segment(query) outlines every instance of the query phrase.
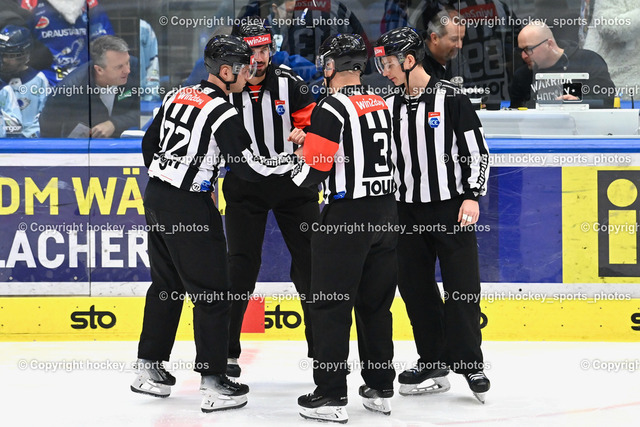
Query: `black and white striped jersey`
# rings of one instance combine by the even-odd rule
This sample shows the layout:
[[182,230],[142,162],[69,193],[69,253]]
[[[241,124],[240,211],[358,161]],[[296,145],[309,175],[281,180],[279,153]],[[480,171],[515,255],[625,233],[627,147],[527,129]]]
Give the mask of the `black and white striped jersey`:
[[263,176],[285,173],[293,169],[295,160],[293,155],[284,154],[277,157],[267,158],[254,155],[250,150],[251,140],[243,125],[237,110],[229,103],[224,91],[210,82],[203,81],[197,85],[180,89],[167,95],[160,110],[157,114],[142,140],[142,148],[145,164],[149,170],[149,176],[159,179],[181,189],[195,192],[212,191],[212,182],[217,175],[219,167],[228,166],[241,178],[252,181],[260,180]]
[[396,186],[396,200],[409,203],[423,203],[446,200],[459,196],[475,200],[486,193],[489,170],[489,153],[480,122],[467,96],[462,94],[457,87],[446,81],[441,81],[432,77],[420,98],[411,99],[399,94],[386,99],[392,116],[393,128],[392,160],[396,168],[394,178]]
[[257,101],[252,100],[251,91],[251,86],[247,85],[241,93],[230,94],[230,102],[239,110],[244,126],[251,137],[251,149],[254,154],[269,157],[282,153],[292,153],[299,147],[287,139],[293,127],[303,129],[308,126],[312,110],[315,106],[315,101],[306,83],[288,67],[283,65],[277,67],[270,65],[261,86]]
[[312,114],[310,127],[303,146],[304,162],[299,164],[292,174],[294,182],[298,185],[306,186],[323,183],[324,198],[327,204],[340,199],[353,199],[371,196],[379,196],[393,193],[393,165],[391,161],[391,117],[386,104],[382,98],[368,92],[361,86],[347,86],[340,89],[337,93],[327,97],[318,103]]

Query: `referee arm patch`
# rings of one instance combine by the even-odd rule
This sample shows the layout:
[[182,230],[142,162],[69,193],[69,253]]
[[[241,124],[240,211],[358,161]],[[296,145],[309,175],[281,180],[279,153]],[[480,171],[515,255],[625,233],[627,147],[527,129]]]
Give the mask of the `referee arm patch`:
[[316,105],[316,103],[312,103],[303,108],[300,109],[292,113],[293,123],[295,128],[303,129],[309,126],[312,112]]
[[306,164],[312,168],[324,172],[330,171],[334,162],[334,156],[338,149],[340,144],[313,133],[307,133],[303,147],[303,156]]

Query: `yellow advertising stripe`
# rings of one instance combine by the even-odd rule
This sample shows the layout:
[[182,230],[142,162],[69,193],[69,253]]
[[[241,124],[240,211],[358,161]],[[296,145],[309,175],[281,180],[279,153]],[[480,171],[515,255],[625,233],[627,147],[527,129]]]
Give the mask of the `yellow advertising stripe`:
[[487,323],[483,329],[483,339],[502,341],[590,341],[613,342],[632,342],[640,340],[640,299],[605,301],[594,302],[592,298],[587,300],[557,301],[550,300],[518,301],[481,301],[481,310],[486,316]]
[[596,283],[604,281],[598,275],[598,247],[597,232],[592,229],[592,224],[597,223],[597,204],[598,200],[597,189],[597,169],[586,167],[563,167],[562,172],[562,229],[563,263],[563,283]]
[[[598,341],[621,342],[638,341],[640,337],[640,299],[608,301],[578,300],[564,301],[535,299],[527,301],[504,300],[500,301],[481,300],[483,335],[484,340],[523,341]],[[33,341],[138,340],[141,330],[144,302],[144,297],[13,297],[0,299],[0,341]],[[304,340],[300,301],[266,298],[264,302],[265,320],[265,333],[242,334],[244,340]],[[413,340],[412,332],[402,299],[397,297],[392,307],[395,340]],[[177,340],[192,340],[192,304],[187,301],[184,305]],[[355,340],[355,331],[353,327],[351,337]]]
[[640,222],[638,216],[640,201],[637,196],[640,185],[640,167],[562,167],[562,227],[563,283],[640,283],[640,268],[638,256],[637,233]]

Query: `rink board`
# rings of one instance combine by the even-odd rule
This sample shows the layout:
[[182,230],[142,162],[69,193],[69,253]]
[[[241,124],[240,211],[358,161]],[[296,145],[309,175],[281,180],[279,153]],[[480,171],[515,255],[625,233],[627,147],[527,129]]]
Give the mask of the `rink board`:
[[[590,141],[579,140],[567,141],[488,140],[492,152],[488,194],[480,200],[481,217],[477,227],[481,281],[517,293],[527,292],[531,285],[550,285],[552,290],[542,290],[537,302],[522,303],[518,296],[483,304],[484,339],[628,341],[638,340],[640,284],[640,234],[637,227],[640,210],[640,145],[636,140]],[[146,229],[142,199],[147,181],[138,140],[69,141],[33,140],[26,146],[10,146],[16,142],[0,142],[0,258],[1,340],[61,339],[138,339],[144,292],[150,280]],[[263,328],[254,339],[300,339],[300,320],[297,305],[285,300],[279,306],[268,300],[247,331]],[[290,256],[274,218],[270,213],[264,238],[262,266],[258,280],[263,283],[289,283]],[[394,309],[396,339],[411,339],[411,330],[399,298]],[[190,311],[184,315],[181,337],[187,334]],[[557,291],[564,296],[562,305],[550,302]],[[224,194],[219,194],[219,209],[224,216]],[[113,317],[103,312],[113,312],[114,324],[104,329],[96,319],[109,326]],[[587,286],[590,292],[570,300]],[[598,302],[585,301],[597,292]]]
[[[95,284],[113,283],[112,296],[136,296],[127,289],[150,281],[148,256],[146,251],[148,227],[145,222],[142,198],[148,181],[137,142],[127,142],[130,152],[111,153],[112,147],[104,142],[87,153],[78,140],[68,153],[17,153],[0,151],[0,296],[76,295],[91,296],[101,295]],[[624,194],[637,195],[640,184],[640,153],[599,153],[607,162],[599,162],[595,154],[555,153],[496,153],[492,156],[487,195],[480,199],[480,220],[475,227],[478,240],[481,282],[486,283],[547,283],[568,284],[591,283],[623,283],[637,285],[633,296],[640,298],[640,234],[637,229],[640,198],[625,200]],[[290,256],[273,215],[269,213],[263,247],[262,267],[258,278],[259,282],[289,282]],[[218,196],[223,219],[226,206],[223,193]],[[49,283],[65,283],[56,289],[48,289]],[[619,160],[624,166],[610,166]]]
[[[519,300],[498,300],[498,296],[481,300],[482,315],[480,320],[484,340],[551,341],[637,341],[640,328],[640,299],[602,301],[595,298],[589,298],[578,301],[572,300],[547,299],[535,294]],[[28,341],[137,340],[140,335],[144,305],[144,297],[19,297],[15,298],[0,298],[0,341]],[[299,300],[288,296],[284,298],[261,297],[250,301],[243,327],[243,338],[249,340],[304,340],[302,314]],[[397,297],[392,307],[395,340],[411,340],[413,336],[402,299]],[[177,339],[190,341],[193,337],[192,304],[186,300],[183,309]],[[355,332],[352,326],[352,339],[355,339]]]

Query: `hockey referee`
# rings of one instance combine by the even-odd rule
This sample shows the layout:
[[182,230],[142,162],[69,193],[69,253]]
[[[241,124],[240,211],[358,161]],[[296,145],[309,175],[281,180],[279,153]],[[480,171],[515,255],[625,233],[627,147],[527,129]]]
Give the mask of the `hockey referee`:
[[[316,386],[315,392],[298,398],[299,412],[305,418],[327,421],[347,422],[347,382],[350,326],[354,308],[358,337],[361,373],[365,383],[359,390],[366,408],[389,415],[395,373],[392,363],[393,354],[391,305],[395,296],[397,227],[397,209],[393,194],[393,170],[390,147],[390,114],[383,99],[366,91],[361,83],[361,75],[367,62],[367,52],[362,36],[339,33],[326,39],[319,49],[318,68],[323,71],[329,95],[317,105],[311,118],[311,125],[301,149],[304,160],[294,171],[294,183],[305,186],[323,183],[325,203],[318,225],[312,236],[312,275],[309,310],[311,316],[314,347],[313,375]],[[325,232],[329,228],[340,232]]]
[[[312,357],[311,330],[306,301],[311,275],[310,230],[302,231],[301,224],[310,224],[316,221],[319,214],[318,193],[317,188],[298,187],[292,181],[290,174],[271,176],[257,182],[248,182],[232,170],[226,174],[223,183],[223,190],[226,202],[225,219],[226,234],[228,242],[230,279],[234,298],[231,306],[229,347],[227,375],[239,378],[241,371],[238,361],[241,351],[240,337],[244,315],[247,308],[249,296],[254,291],[261,264],[262,248],[268,214],[272,210],[291,256],[290,276],[301,299],[308,347],[307,356]],[[254,154],[269,157],[283,152],[292,154],[298,147],[289,138],[293,130],[295,134],[307,127],[315,102],[306,84],[288,67],[271,65],[271,57],[275,52],[275,41],[270,30],[265,28],[258,17],[234,27],[232,33],[243,38],[253,50],[257,71],[255,76],[248,80],[242,92],[230,94],[230,101],[240,112],[240,116],[251,137],[251,150]]]
[[[392,145],[399,219],[409,232],[400,235],[398,245],[398,286],[410,319],[419,356],[417,366],[399,374],[400,393],[405,395],[446,391],[450,387],[446,376],[450,369],[464,375],[473,393],[482,402],[491,384],[483,372],[484,365],[481,347],[480,312],[479,300],[480,290],[477,244],[474,227],[479,217],[478,198],[486,193],[489,165],[489,155],[480,122],[468,98],[447,81],[441,81],[426,73],[422,65],[425,53],[424,42],[413,28],[403,27],[389,31],[380,37],[374,50],[377,69],[397,86],[404,86],[404,93],[386,99],[393,119],[393,141]],[[436,258],[439,262],[445,294],[451,296],[443,302],[435,278]]]
[[213,37],[207,44],[204,55],[209,77],[198,85],[180,89],[167,95],[160,110],[142,140],[143,157],[150,177],[144,196],[145,215],[148,227],[148,249],[152,282],[146,296],[143,325],[138,349],[137,376],[131,387],[132,391],[160,397],[168,397],[176,379],[164,368],[163,361],[168,361],[172,350],[186,292],[194,305],[193,319],[196,354],[194,370],[201,373],[202,411],[208,412],[245,406],[249,387],[230,381],[225,374],[226,367],[230,302],[227,293],[230,289],[225,238],[220,215],[211,198],[219,168],[223,161],[244,179],[259,179],[268,174],[281,174],[293,169],[293,156],[287,155],[272,159],[255,158],[250,150],[251,139],[244,129],[238,112],[228,101],[228,93],[242,90],[246,81],[255,71],[251,64],[252,51],[241,38],[225,35]]

